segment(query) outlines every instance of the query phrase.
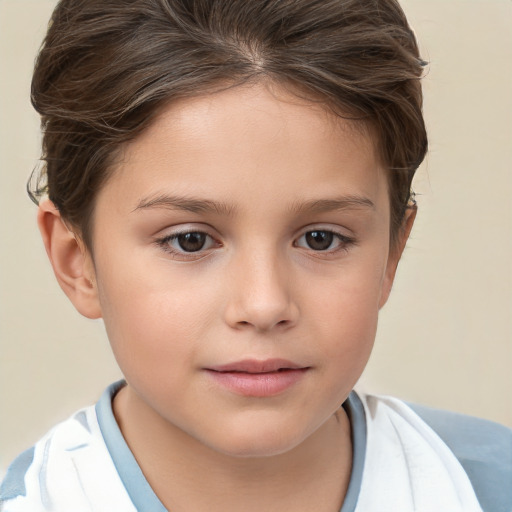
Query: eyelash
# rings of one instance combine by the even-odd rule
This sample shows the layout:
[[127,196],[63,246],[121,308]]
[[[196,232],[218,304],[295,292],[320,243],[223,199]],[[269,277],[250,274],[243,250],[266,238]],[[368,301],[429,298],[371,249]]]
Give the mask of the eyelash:
[[[221,243],[216,241],[211,235],[204,231],[191,229],[170,234],[155,240],[156,244],[165,252],[183,259],[192,259],[196,260],[201,258],[208,254],[208,250],[212,248],[221,247]],[[341,251],[347,251],[351,246],[356,245],[356,240],[353,238],[330,229],[323,229],[310,229],[306,231],[292,243],[294,247],[300,247],[298,241],[309,234],[315,233],[322,233],[333,237],[331,244],[337,239],[340,246],[333,249],[316,250],[310,247],[303,247],[311,251],[316,255],[330,255],[335,254]],[[207,239],[211,240],[211,246],[206,249],[202,247],[195,251],[177,250],[171,247],[170,243],[178,239],[181,236],[190,235],[192,234],[204,235]]]
[[213,238],[213,237],[204,231],[191,229],[187,230],[176,232],[161,238],[156,239],[156,244],[165,252],[183,259],[199,259],[205,256],[208,249],[203,249],[203,246],[197,251],[193,251],[177,250],[171,247],[170,243],[176,240],[181,236],[196,234],[204,235],[213,242],[213,246],[218,247],[222,245]]
[[305,248],[313,251],[317,255],[326,255],[338,253],[340,251],[346,251],[352,246],[356,243],[355,239],[346,235],[345,235],[333,230],[320,228],[318,229],[310,229],[306,231],[294,242],[294,246],[298,247],[298,241],[309,234],[318,233],[322,233],[327,235],[332,236],[331,244],[337,239],[339,246],[332,249],[323,249],[316,250],[311,247]]

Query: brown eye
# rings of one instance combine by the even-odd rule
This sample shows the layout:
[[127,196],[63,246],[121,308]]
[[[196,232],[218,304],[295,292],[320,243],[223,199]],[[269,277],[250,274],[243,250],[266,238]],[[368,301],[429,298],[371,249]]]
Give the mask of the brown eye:
[[308,247],[314,250],[318,251],[322,251],[326,250],[330,248],[333,242],[334,238],[334,233],[329,231],[322,231],[310,231],[305,234],[305,241]]
[[198,231],[183,231],[171,234],[155,240],[156,245],[160,247],[163,251],[172,255],[173,259],[181,260],[185,261],[190,260],[197,260],[209,254],[213,249],[222,247],[222,244],[206,232]]
[[207,234],[199,232],[191,232],[178,235],[175,239],[180,248],[181,249],[186,252],[195,252],[201,250],[205,246]]
[[307,231],[294,241],[294,246],[316,252],[325,252],[332,255],[340,250],[346,250],[355,244],[355,240],[352,238],[336,231],[332,231],[328,229],[314,229]]

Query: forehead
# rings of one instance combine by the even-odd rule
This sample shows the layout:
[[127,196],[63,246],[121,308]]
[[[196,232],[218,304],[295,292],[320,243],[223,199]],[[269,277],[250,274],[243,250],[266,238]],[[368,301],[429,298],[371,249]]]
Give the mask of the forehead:
[[278,187],[290,201],[303,195],[333,196],[332,184],[343,178],[342,189],[336,192],[355,196],[363,192],[377,200],[382,200],[382,188],[387,186],[385,177],[377,158],[374,143],[364,126],[337,116],[322,103],[306,100],[281,87],[259,84],[230,88],[216,93],[181,100],[167,105],[147,130],[125,147],[121,157],[115,166],[110,185],[129,201],[135,202],[168,188],[174,193],[186,194],[216,195],[218,199],[236,201],[247,205],[255,195],[265,198]]
[[257,139],[263,141],[284,130],[296,139],[302,138],[308,142],[312,142],[342,135],[347,141],[351,140],[366,151],[375,152],[375,147],[373,133],[365,123],[335,114],[332,108],[319,97],[308,99],[307,94],[294,87],[271,82],[259,82],[254,84],[233,86],[213,93],[184,98],[170,103],[163,107],[150,127],[143,132],[128,148],[131,156],[142,146],[161,143],[163,138],[172,132],[173,138],[166,140],[166,144],[173,142],[177,145],[196,142],[204,149],[208,143],[216,147],[226,141],[228,134],[242,142],[243,137],[253,130],[252,136],[258,134],[263,136]]

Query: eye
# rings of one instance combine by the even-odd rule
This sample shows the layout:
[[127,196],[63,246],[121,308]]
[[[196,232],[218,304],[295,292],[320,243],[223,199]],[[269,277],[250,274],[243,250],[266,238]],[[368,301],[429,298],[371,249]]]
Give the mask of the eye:
[[198,231],[189,231],[187,232],[182,232],[169,235],[157,240],[158,245],[162,247],[166,251],[171,253],[183,255],[187,253],[195,253],[207,250],[218,245],[216,241],[211,236],[204,232]]
[[177,235],[174,239],[179,248],[187,252],[196,252],[202,249],[205,245],[208,236],[204,233],[198,232],[191,232]]
[[303,234],[295,243],[295,246],[310,249],[316,251],[333,251],[344,248],[353,243],[352,239],[339,233],[328,230],[322,230],[311,230]]

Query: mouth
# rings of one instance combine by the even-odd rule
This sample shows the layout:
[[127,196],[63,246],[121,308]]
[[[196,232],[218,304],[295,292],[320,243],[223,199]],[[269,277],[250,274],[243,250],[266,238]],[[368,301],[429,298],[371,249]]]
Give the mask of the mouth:
[[296,363],[282,359],[273,359],[261,360],[248,359],[219,366],[214,366],[208,369],[212,371],[221,372],[234,372],[255,374],[268,373],[291,370],[297,370],[307,368]]
[[232,363],[205,368],[208,375],[220,386],[238,395],[256,397],[268,397],[280,394],[289,389],[302,380],[311,367],[298,364],[291,361],[280,359],[256,360],[248,359]]

